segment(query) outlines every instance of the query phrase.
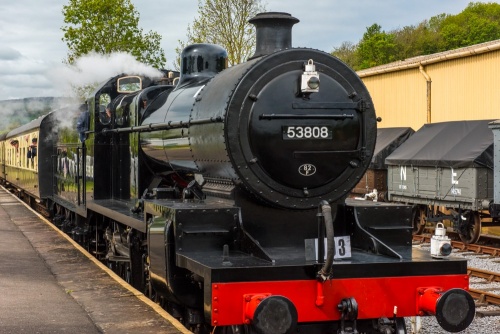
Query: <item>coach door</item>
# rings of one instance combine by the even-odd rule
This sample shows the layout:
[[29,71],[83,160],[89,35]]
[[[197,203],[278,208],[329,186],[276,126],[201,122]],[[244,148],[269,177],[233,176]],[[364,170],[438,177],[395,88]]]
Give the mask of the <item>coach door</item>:
[[57,148],[57,152],[55,164],[54,183],[54,191],[56,195],[65,201],[71,203],[76,207],[85,205],[85,159],[83,158],[85,155],[85,148],[78,144],[71,143],[69,144],[59,144]]

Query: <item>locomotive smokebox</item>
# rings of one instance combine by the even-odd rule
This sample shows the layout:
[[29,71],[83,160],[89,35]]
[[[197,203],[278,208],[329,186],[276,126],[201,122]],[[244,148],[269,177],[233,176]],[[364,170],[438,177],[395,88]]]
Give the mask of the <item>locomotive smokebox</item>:
[[256,50],[253,56],[248,59],[251,59],[276,52],[282,50],[291,48],[292,44],[292,26],[300,21],[288,13],[276,12],[259,13],[253,18],[248,21],[256,27]]

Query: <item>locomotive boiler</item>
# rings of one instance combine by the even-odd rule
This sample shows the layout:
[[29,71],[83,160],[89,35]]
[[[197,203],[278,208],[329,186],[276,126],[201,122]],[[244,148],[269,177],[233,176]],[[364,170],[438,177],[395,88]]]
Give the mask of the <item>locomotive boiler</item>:
[[60,225],[132,284],[158,302],[194,333],[313,333],[406,333],[405,316],[434,315],[445,330],[455,332],[467,328],[474,316],[474,303],[468,292],[467,262],[456,258],[434,259],[427,253],[412,248],[412,206],[344,200],[349,192],[360,180],[370,163],[375,145],[377,120],[373,103],[365,86],[355,72],[335,57],[318,50],[291,47],[291,30],[298,20],[288,13],[261,13],[249,21],[256,26],[257,42],[255,54],[246,62],[227,68],[227,52],[217,45],[193,44],[182,51],[180,77],[157,81],[143,76],[119,75],[102,84],[88,101],[89,113],[82,113],[79,123],[80,144],[71,146],[66,143],[77,136],[44,138],[53,141],[53,155],[61,160],[65,147],[74,147],[75,175],[65,179],[76,182],[77,186],[54,186],[54,194],[38,200],[52,209]]
[[[224,70],[227,56],[222,47],[211,45],[193,45],[182,51],[183,69],[179,82],[161,107],[144,120],[143,124],[189,124],[189,128],[174,128],[141,136],[141,147],[148,156],[157,161],[163,161],[177,174],[198,174],[204,178],[204,191],[208,194],[224,185],[224,189],[245,189],[245,196],[252,196],[272,206],[290,209],[314,209],[322,199],[332,203],[345,195],[343,190],[351,188],[365,168],[375,142],[376,122],[371,100],[364,86],[354,73],[346,68],[340,68],[338,60],[325,53],[306,49],[290,49],[289,28],[296,21],[292,18],[280,19],[284,22],[279,29],[288,31],[275,33],[287,37],[272,43],[270,51],[259,45],[257,52],[248,62]],[[259,28],[263,21],[279,19],[279,15],[268,15],[253,19]],[[269,36],[259,36],[269,43]],[[267,55],[264,62],[261,53]],[[285,49],[281,53],[274,50]]]

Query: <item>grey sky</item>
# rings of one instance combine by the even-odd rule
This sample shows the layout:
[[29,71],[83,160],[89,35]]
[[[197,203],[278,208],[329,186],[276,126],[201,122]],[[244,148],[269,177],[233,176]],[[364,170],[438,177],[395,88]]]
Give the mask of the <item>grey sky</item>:
[[[12,1],[0,0],[0,100],[30,97],[64,95],[62,86],[65,82],[59,77],[63,60],[67,53],[67,46],[61,41],[63,24],[62,8],[69,0],[18,0]],[[287,12],[302,21],[293,27],[293,47],[309,47],[329,52],[344,41],[358,42],[368,26],[377,23],[386,31],[418,23],[440,13],[457,14],[466,7],[470,0],[360,0],[353,1],[329,0],[306,1],[301,0],[263,0],[268,11]],[[175,57],[175,49],[179,39],[185,40],[185,29],[197,15],[197,0],[132,0],[140,14],[140,25],[145,31],[154,30],[162,35],[162,45],[167,57],[167,67],[171,67]]]

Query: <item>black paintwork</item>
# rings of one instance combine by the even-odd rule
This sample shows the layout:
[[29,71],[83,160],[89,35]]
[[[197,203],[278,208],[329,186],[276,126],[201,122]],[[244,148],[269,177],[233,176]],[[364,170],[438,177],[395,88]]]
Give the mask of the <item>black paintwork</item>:
[[[200,44],[189,46],[182,54],[181,76],[178,83],[142,77],[143,89],[134,93],[120,94],[117,89],[118,75],[99,86],[88,101],[88,130],[77,133],[75,124],[57,128],[55,114],[36,125],[40,130],[40,191],[53,201],[85,218],[88,246],[123,272],[130,272],[130,282],[140,289],[146,289],[146,278],[150,279],[150,287],[170,308],[185,311],[186,323],[196,325],[211,322],[211,284],[217,282],[316,280],[324,261],[311,256],[311,241],[324,236],[319,206],[332,205],[335,236],[349,236],[352,244],[351,258],[333,261],[332,279],[455,275],[467,273],[466,260],[438,260],[411,247],[411,206],[363,202],[344,202],[345,196],[358,182],[371,162],[376,140],[376,114],[368,91],[355,72],[335,57],[317,50],[291,47],[291,26],[299,20],[283,13],[268,13],[253,20],[258,29],[257,51],[249,61],[227,68],[227,52],[219,46]],[[318,92],[301,92],[301,77],[307,64],[313,64],[318,72],[320,87]],[[290,127],[323,127],[323,136],[303,139],[291,138]],[[332,332],[339,324],[299,324],[312,333]],[[110,121],[102,122],[108,101],[111,113]],[[73,123],[79,116],[74,109],[67,116]],[[58,130],[56,137],[49,135],[50,130]]]

